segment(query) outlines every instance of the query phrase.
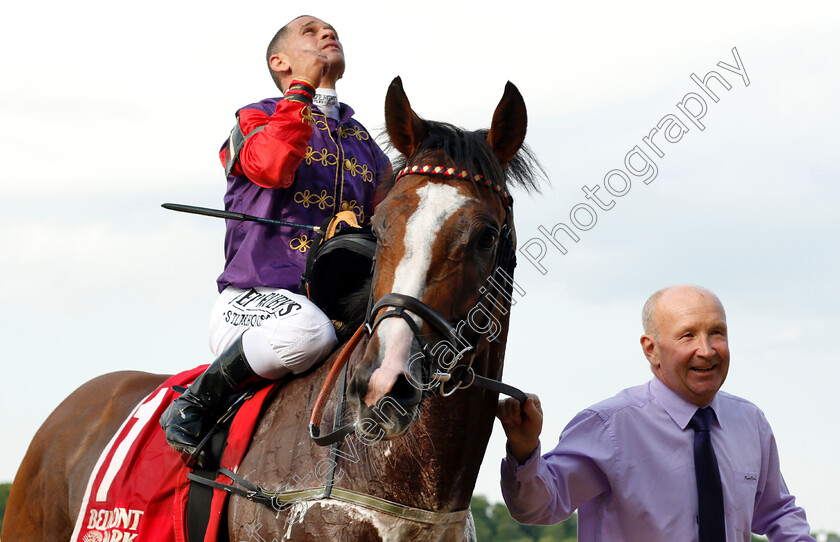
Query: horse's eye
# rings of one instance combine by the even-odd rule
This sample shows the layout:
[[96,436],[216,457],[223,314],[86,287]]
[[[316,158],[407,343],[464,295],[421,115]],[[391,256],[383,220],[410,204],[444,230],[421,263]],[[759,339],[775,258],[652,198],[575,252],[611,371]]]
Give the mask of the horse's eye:
[[487,227],[481,234],[478,239],[478,248],[482,250],[488,250],[492,249],[495,245],[498,237],[498,233],[495,228]]

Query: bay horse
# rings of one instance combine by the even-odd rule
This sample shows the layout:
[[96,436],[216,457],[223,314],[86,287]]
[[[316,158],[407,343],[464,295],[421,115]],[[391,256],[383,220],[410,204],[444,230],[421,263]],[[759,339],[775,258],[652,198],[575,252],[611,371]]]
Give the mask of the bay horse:
[[[491,431],[499,392],[515,393],[500,383],[512,297],[515,242],[509,185],[536,190],[535,173],[541,169],[523,144],[527,122],[525,103],[515,86],[508,82],[489,129],[469,132],[448,124],[422,120],[412,109],[398,77],[389,86],[385,106],[386,128],[393,147],[403,155],[386,197],[378,204],[372,222],[377,241],[375,272],[362,311],[365,335],[359,347],[342,352],[345,373],[338,376],[337,351],[323,364],[277,388],[258,425],[246,455],[231,478],[252,491],[230,496],[227,518],[230,540],[372,540],[475,540],[469,504]],[[71,535],[87,481],[102,450],[132,408],[166,379],[165,375],[121,371],[102,376],[80,387],[53,412],[36,434],[19,469],[10,494],[2,534],[3,540],[67,541]],[[321,412],[337,432],[320,437]],[[321,445],[336,440],[328,450]]]

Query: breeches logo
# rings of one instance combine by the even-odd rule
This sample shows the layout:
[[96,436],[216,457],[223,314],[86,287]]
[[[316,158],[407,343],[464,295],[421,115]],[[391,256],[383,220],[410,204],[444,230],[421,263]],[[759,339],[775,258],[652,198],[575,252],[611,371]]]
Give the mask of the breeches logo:
[[261,293],[252,287],[230,302],[231,309],[224,313],[225,322],[235,326],[259,327],[262,321],[269,318],[282,318],[302,308],[300,304],[285,295],[275,292]]

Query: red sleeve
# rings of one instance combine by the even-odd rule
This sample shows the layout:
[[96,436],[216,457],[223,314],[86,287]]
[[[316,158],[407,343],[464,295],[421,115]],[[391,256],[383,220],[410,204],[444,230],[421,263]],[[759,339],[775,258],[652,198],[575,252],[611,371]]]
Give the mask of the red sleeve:
[[[244,175],[257,185],[267,188],[285,188],[291,185],[296,171],[304,158],[307,147],[313,132],[311,113],[309,107],[299,102],[288,100],[279,100],[274,113],[270,117],[262,111],[254,109],[241,109],[237,118],[241,129],[247,139],[238,155],[237,162],[231,171],[233,175]],[[249,133],[261,126],[265,126],[262,130],[248,137]],[[223,165],[225,159],[223,151],[220,155]]]

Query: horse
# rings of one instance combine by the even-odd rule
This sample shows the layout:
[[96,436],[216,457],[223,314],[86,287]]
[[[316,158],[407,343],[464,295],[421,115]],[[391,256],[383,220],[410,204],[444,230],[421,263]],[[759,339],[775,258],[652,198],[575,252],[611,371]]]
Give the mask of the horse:
[[[399,77],[388,88],[385,105],[386,130],[392,145],[402,156],[371,221],[377,240],[375,271],[359,307],[359,331],[324,363],[276,388],[259,422],[246,455],[230,477],[227,525],[230,540],[475,540],[469,504],[492,427],[499,392],[517,394],[501,381],[510,310],[517,287],[512,277],[516,244],[509,185],[536,190],[539,165],[523,144],[527,125],[526,104],[516,87],[508,82],[488,130],[467,131],[448,124],[421,119],[412,109]],[[98,377],[79,388],[52,413],[34,437],[13,484],[1,535],[4,540],[66,541],[72,533],[87,481],[101,452],[129,412],[168,377],[137,372],[119,372]],[[323,412],[335,431],[320,435]]]

